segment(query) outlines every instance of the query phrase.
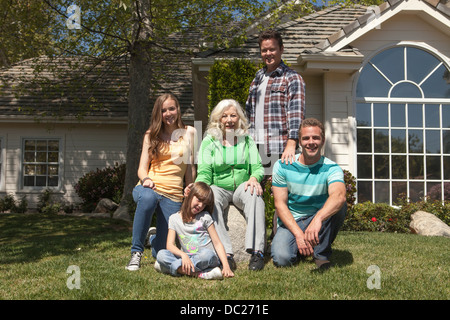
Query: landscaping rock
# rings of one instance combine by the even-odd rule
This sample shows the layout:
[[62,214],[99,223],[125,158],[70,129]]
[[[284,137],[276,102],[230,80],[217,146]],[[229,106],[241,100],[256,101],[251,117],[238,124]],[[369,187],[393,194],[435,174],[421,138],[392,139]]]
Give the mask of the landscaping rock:
[[450,237],[450,227],[441,220],[434,215],[423,211],[418,211],[411,215],[411,219],[410,228],[412,233],[416,233],[420,235],[429,236],[439,236]]
[[95,211],[94,209],[94,213],[108,213],[114,211],[118,208],[118,204],[111,200],[112,199],[102,198],[97,205]]
[[[228,211],[228,219],[225,218],[229,235],[231,240],[234,255],[234,259],[236,262],[249,261],[250,255],[246,252],[245,243],[245,237],[247,225],[246,221],[241,211],[237,209],[234,205],[230,204]],[[227,214],[225,211],[225,216]]]

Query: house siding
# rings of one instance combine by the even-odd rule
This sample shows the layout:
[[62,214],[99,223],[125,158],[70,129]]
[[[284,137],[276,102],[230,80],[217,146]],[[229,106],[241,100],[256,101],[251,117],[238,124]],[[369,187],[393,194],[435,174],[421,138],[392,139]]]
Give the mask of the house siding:
[[15,124],[11,123],[2,123],[0,127],[0,136],[4,144],[5,160],[3,167],[6,179],[4,188],[0,192],[0,196],[11,193],[18,199],[25,195],[30,209],[36,208],[39,196],[45,188],[23,188],[21,180],[22,170],[22,147],[23,139],[60,139],[60,157],[61,161],[60,172],[61,187],[54,190],[56,197],[68,203],[79,203],[80,199],[75,192],[74,186],[83,175],[90,171],[124,163],[126,159],[126,149],[127,125],[115,124],[111,125],[105,124],[57,124],[50,127],[34,123]]

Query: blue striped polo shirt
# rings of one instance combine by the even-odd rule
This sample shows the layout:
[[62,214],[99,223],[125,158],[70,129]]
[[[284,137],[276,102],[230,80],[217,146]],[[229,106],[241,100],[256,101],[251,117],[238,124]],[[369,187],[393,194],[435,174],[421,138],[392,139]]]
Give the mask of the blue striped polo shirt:
[[[291,164],[282,163],[280,159],[275,163],[273,168],[272,185],[278,187],[288,187],[288,207],[292,214],[295,220],[303,217],[312,215],[322,208],[328,197],[328,186],[335,182],[340,182],[345,183],[343,171],[336,163],[323,156],[319,161],[312,165],[304,165],[297,161],[300,154],[297,154],[295,163]],[[283,224],[279,218],[278,224]]]

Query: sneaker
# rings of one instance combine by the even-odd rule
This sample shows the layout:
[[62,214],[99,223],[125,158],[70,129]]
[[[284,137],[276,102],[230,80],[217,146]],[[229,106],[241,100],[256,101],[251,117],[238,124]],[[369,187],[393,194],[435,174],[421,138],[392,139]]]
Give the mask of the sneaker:
[[143,252],[132,252],[131,254],[131,258],[127,266],[126,267],[127,270],[131,271],[135,271],[140,269],[140,263]]
[[157,272],[162,272],[161,269],[161,267],[158,261],[156,260],[154,264],[154,267]]
[[147,233],[145,240],[144,246],[150,248],[151,246],[151,242],[152,238],[156,235],[156,227],[150,227]]
[[227,259],[229,266],[232,271],[234,271],[238,268],[237,267],[236,263],[232,255],[227,255]]
[[258,271],[263,269],[264,267],[264,256],[262,252],[258,251],[253,253],[250,259],[249,266],[249,270]]
[[219,280],[223,279],[223,277],[221,269],[218,267],[216,267],[209,271],[198,273],[198,277],[207,280]]

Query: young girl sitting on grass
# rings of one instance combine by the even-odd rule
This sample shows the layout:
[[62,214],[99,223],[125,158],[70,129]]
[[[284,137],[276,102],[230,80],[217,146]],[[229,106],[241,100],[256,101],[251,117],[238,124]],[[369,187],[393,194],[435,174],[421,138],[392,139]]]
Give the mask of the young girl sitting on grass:
[[[204,182],[195,182],[190,192],[182,204],[181,211],[172,215],[169,219],[169,227],[166,248],[158,252],[155,264],[155,269],[164,273],[174,275],[172,276],[186,275],[193,276],[205,279],[221,279],[224,277],[233,277],[234,275],[229,265],[225,251],[214,226],[214,222],[211,216],[214,209],[214,196],[210,187]],[[177,236],[181,246],[181,250],[177,247],[175,241]],[[222,262],[222,270],[218,267]]]

